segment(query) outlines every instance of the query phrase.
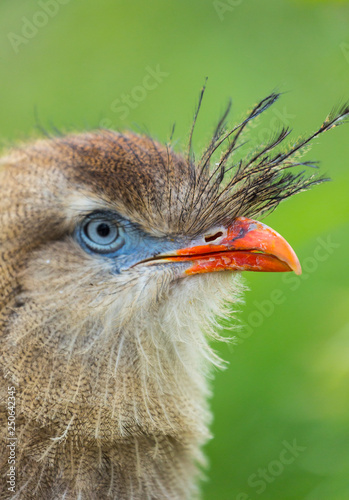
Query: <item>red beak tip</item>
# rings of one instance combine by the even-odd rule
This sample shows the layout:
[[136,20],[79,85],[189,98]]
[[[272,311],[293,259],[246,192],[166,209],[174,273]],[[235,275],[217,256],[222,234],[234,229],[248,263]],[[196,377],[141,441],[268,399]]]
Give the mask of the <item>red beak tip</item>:
[[302,269],[300,264],[299,261],[296,267],[295,265],[295,269],[292,270],[294,271],[296,275],[301,275],[302,273]]

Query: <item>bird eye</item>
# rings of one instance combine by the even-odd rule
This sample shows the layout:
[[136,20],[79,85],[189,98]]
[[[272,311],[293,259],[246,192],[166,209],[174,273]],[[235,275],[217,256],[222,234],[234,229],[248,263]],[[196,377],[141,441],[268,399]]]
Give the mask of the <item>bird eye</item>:
[[80,234],[81,238],[88,248],[96,252],[105,253],[116,251],[124,244],[124,240],[121,229],[114,221],[109,220],[106,218],[88,218],[81,226]]

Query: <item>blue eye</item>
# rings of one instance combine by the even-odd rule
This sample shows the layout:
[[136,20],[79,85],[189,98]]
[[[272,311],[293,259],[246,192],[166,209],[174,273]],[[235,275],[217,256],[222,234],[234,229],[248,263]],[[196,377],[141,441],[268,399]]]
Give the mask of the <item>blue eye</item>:
[[122,228],[114,221],[102,216],[98,217],[99,216],[92,217],[90,216],[84,220],[80,228],[80,237],[89,249],[99,253],[107,253],[116,251],[123,246],[125,242],[124,240]]

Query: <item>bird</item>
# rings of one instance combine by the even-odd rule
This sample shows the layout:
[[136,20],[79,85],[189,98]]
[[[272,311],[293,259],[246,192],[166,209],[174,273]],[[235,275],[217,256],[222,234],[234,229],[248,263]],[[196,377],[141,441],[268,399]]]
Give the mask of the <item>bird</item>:
[[211,342],[224,339],[217,318],[234,317],[242,304],[245,287],[242,271],[301,273],[301,266],[293,249],[281,235],[257,219],[275,209],[282,201],[325,180],[321,175],[307,173],[316,162],[301,161],[302,152],[315,137],[345,121],[349,114],[348,105],[330,113],[317,132],[283,147],[290,130],[284,128],[266,142],[246,151],[242,140],[251,123],[280,97],[276,92],[258,102],[236,126],[228,127],[229,104],[218,121],[208,145],[197,159],[193,151],[193,135],[205,89],[200,94],[186,148],[178,152],[170,141],[164,145],[147,134],[105,129],[50,135],[16,145],[3,152],[0,162],[0,282],[1,286],[0,331],[0,425],[0,498],[59,500],[82,500],[105,499],[128,500],[192,499],[200,497],[200,480],[207,461],[201,448],[211,438],[210,381],[214,369],[223,365]]

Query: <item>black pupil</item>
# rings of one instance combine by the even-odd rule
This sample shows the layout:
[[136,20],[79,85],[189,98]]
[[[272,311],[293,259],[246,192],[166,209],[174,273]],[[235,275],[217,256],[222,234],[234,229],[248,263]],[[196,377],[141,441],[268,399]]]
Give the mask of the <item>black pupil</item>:
[[98,235],[103,238],[107,237],[110,233],[110,227],[109,225],[105,223],[102,223],[98,225],[97,230]]

